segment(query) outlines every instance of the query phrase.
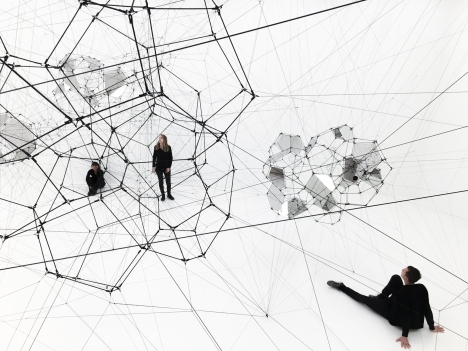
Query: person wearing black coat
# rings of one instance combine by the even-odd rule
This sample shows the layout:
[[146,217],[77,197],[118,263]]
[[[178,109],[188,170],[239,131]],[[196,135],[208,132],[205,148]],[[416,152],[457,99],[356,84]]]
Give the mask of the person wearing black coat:
[[444,328],[440,326],[435,326],[429,300],[429,296],[426,287],[422,284],[415,284],[421,277],[419,270],[411,266],[402,269],[401,276],[393,275],[388,283],[379,295],[373,295],[365,296],[360,294],[339,282],[327,281],[328,285],[343,292],[355,300],[366,305],[380,315],[387,319],[391,325],[402,327],[402,336],[395,341],[400,342],[402,348],[407,349],[411,347],[408,340],[409,329],[418,329],[423,328],[425,318],[430,330],[435,333],[444,332]]
[[167,195],[170,200],[175,200],[171,193],[171,168],[173,159],[171,147],[167,144],[167,137],[162,134],[159,137],[158,142],[154,147],[152,167],[152,171],[156,173],[158,178],[161,195],[161,201],[165,201],[165,195],[163,181],[163,174],[166,181]]
[[105,186],[104,173],[100,168],[99,164],[96,162],[92,162],[91,167],[91,169],[87,172],[86,179],[89,189],[88,196],[91,196],[96,194],[97,190],[104,187]]

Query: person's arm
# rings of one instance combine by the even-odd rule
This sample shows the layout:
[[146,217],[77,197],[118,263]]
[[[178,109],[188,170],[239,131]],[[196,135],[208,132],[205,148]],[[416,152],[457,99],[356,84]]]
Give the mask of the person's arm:
[[86,175],[86,182],[88,186],[91,186],[92,184],[90,176],[90,172],[88,171]]
[[402,336],[407,338],[408,336],[411,323],[411,310],[412,308],[410,298],[407,294],[410,293],[404,289],[406,288],[404,286],[398,293],[396,301],[399,305],[400,324],[402,328]]
[[168,149],[169,154],[169,158],[168,167],[170,169],[172,165],[173,157],[172,153],[172,149],[169,145],[169,151]]
[[426,288],[425,290],[424,303],[424,312],[425,318],[430,330],[433,331],[435,330],[434,322],[433,317],[432,311],[430,305],[428,293]]
[[400,321],[402,328],[402,336],[395,341],[400,342],[402,348],[407,349],[411,348],[408,338],[409,331],[411,322],[411,309],[409,298],[406,294],[400,292],[397,301],[400,305],[400,316],[401,320]]
[[152,162],[153,172],[155,171],[156,164],[157,158],[156,153],[156,149],[153,150]]
[[172,155],[172,150],[170,146],[168,146],[167,156],[165,153],[164,155],[165,159],[164,163],[166,167],[165,166],[164,170],[166,173],[170,172],[173,158]]

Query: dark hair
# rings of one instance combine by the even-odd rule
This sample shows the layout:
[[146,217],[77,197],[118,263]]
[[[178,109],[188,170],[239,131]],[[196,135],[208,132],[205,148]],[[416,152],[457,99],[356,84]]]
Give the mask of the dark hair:
[[415,283],[419,280],[421,279],[421,274],[419,270],[412,266],[408,266],[408,269],[406,273],[406,277],[407,277],[410,284],[414,284]]
[[100,166],[97,162],[93,161],[91,165],[91,167],[96,166],[98,166],[100,169]]
[[358,176],[353,176],[353,181],[357,181],[358,180]]

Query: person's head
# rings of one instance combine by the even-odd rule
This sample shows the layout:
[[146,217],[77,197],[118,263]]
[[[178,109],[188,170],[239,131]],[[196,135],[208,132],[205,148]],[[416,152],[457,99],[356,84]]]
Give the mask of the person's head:
[[417,282],[421,277],[421,274],[419,270],[412,266],[408,266],[408,267],[402,269],[401,276],[406,284],[413,284]]
[[167,138],[164,134],[160,134],[159,139],[158,137],[158,142],[155,147],[156,150],[161,149],[166,152],[167,152],[169,148],[167,140]]
[[94,161],[93,161],[91,165],[91,167],[96,173],[97,171],[100,167],[98,163]]
[[353,182],[357,182],[358,178],[358,176],[353,176]]

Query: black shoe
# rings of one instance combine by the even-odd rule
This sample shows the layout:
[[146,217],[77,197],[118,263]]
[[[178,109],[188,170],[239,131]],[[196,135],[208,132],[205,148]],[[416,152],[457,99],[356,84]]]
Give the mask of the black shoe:
[[328,285],[331,287],[338,289],[342,286],[343,286],[343,283],[339,282],[332,281],[328,281],[327,284]]
[[88,196],[91,196],[96,195],[96,190],[94,189],[90,189],[88,193]]
[[165,201],[165,195],[164,192],[161,196],[161,201]]
[[168,197],[170,200],[174,200],[174,197],[169,193],[168,192]]

